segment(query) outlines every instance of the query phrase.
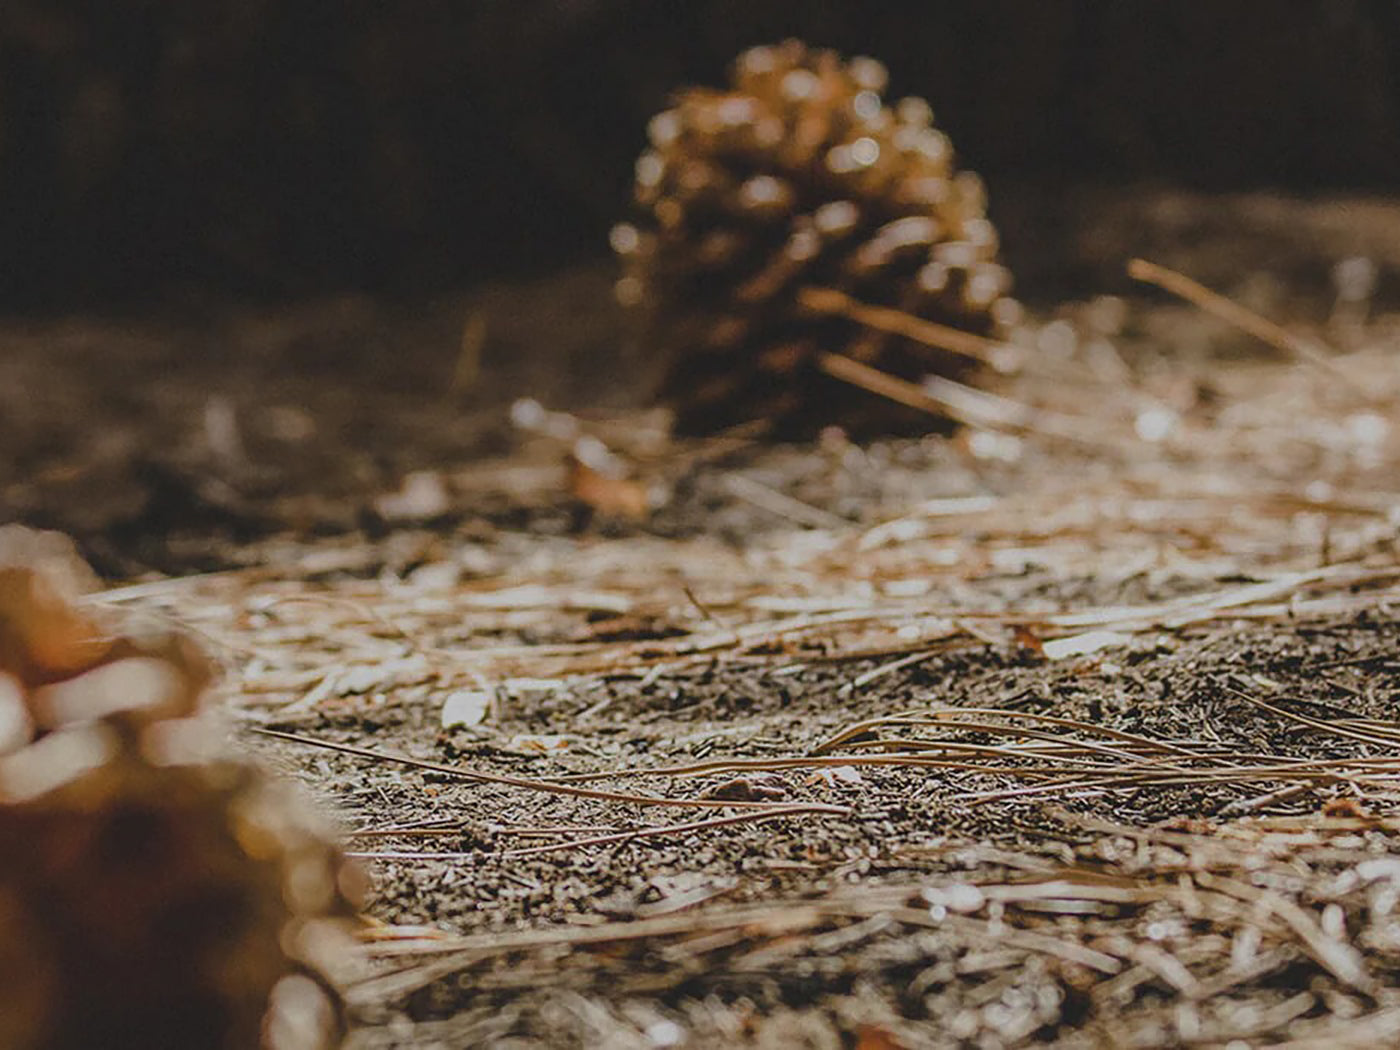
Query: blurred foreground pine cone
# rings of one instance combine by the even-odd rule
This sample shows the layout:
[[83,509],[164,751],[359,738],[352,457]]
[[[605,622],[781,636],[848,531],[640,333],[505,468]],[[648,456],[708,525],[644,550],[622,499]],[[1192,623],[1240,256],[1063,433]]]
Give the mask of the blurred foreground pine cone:
[[636,163],[637,222],[615,226],[610,239],[624,266],[617,298],[641,312],[647,349],[666,355],[661,397],[675,405],[679,431],[704,433],[762,417],[781,434],[805,434],[831,423],[864,433],[929,430],[931,418],[843,383],[821,371],[820,353],[835,352],[911,382],[931,372],[962,379],[978,372],[979,361],[812,309],[811,289],[837,290],[864,304],[883,306],[971,333],[997,336],[1019,316],[1007,270],[997,263],[998,235],[985,215],[985,190],[976,174],[956,171],[949,139],[933,126],[930,107],[917,97],[884,106],[885,69],[869,57],[843,63],[835,53],[792,42],[747,51],[736,62],[729,90],[689,89],[649,124],[650,146]]
[[349,943],[348,925],[359,893],[357,874],[285,789],[249,765],[208,759],[208,735],[197,715],[211,667],[187,637],[113,632],[90,608],[73,604],[86,569],[59,536],[0,528],[0,930],[0,1045],[9,1050],[112,1050],[177,1047],[186,1050],[330,1050],[343,1037],[342,1009],[326,973]]

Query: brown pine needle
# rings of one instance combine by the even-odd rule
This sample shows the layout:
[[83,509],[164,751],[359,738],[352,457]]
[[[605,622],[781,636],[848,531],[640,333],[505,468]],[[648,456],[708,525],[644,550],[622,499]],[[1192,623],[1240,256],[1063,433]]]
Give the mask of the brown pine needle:
[[[811,750],[812,755],[826,755],[853,739],[882,727],[921,725],[946,728],[956,719],[976,715],[1000,717],[1012,722],[1033,722],[1063,727],[1103,736],[1152,750],[1171,752],[1184,757],[1191,757],[1191,753],[1183,748],[1093,723],[1032,712],[973,706],[969,707],[951,707],[912,711],[860,721],[846,727]],[[1012,727],[978,726],[983,731],[989,728],[1003,732],[1015,732]]]
[[685,833],[729,825],[773,819],[778,817],[814,813],[829,815],[834,807],[824,804],[804,804],[787,804],[781,808],[676,824],[613,833],[584,839],[572,840],[510,850],[503,853],[503,857],[516,858],[563,850]]
[[797,299],[802,306],[815,312],[843,317],[879,331],[902,336],[919,343],[975,362],[997,366],[996,354],[1005,344],[949,326],[926,320],[897,309],[863,303],[838,290],[819,287],[808,287],[798,290]]
[[[380,762],[395,763],[472,781],[524,788],[528,790],[644,806],[670,806],[696,808],[738,808],[769,811],[791,809],[791,803],[724,800],[699,798],[677,799],[585,788],[549,781],[480,772],[455,766],[415,759],[406,756],[322,740],[274,730],[254,728],[252,732],[293,743],[334,751]],[[845,816],[851,812],[848,807],[814,803],[809,806],[809,811]]]
[[915,409],[938,415],[952,415],[958,422],[979,424],[983,421],[974,421],[953,414],[945,404],[932,397],[917,385],[841,355],[827,352],[819,355],[818,365],[826,374],[857,387]]
[[1326,370],[1354,387],[1360,386],[1312,342],[1172,269],[1138,258],[1129,261],[1127,271],[1131,278],[1163,289],[1284,353]]
[[909,407],[974,427],[1006,430],[1068,440],[1099,449],[1116,446],[1119,442],[1112,435],[1096,433],[1087,423],[1070,416],[1046,413],[1012,400],[988,394],[940,376],[937,394],[918,385],[839,354],[824,352],[817,357],[818,368],[834,378]]

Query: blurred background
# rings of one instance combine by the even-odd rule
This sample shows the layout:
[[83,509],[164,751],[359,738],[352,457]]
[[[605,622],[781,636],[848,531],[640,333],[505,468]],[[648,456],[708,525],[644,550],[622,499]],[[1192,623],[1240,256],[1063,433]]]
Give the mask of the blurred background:
[[924,94],[968,165],[987,176],[1013,265],[1054,274],[1076,219],[1076,191],[1148,181],[1216,190],[1390,191],[1400,182],[1400,6],[1389,0],[941,0],[883,4],[766,0],[473,0],[5,0],[0,22],[0,306],[27,310],[137,301],[196,291],[272,300],[343,289],[410,295],[549,268],[602,251],[607,228],[624,210],[645,121],[683,83],[719,83],[737,51],[787,36],[881,58],[892,71],[891,95]]

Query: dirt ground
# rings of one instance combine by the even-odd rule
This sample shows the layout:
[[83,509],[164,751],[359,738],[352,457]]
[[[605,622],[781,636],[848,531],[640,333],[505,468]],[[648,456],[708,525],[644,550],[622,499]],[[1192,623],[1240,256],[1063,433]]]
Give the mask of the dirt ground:
[[[221,660],[231,746],[279,767],[337,812],[376,885],[349,995],[358,1050],[398,1047],[1321,1047],[1389,1045],[1400,1038],[1400,674],[1400,431],[1400,320],[1384,299],[1395,269],[1381,256],[1378,294],[1336,297],[1324,277],[1398,208],[1193,199],[1126,224],[1121,209],[1083,241],[1105,256],[1142,237],[1161,260],[1195,272],[1312,343],[1270,348],[1196,308],[1148,293],[1033,306],[1022,371],[992,398],[954,404],[970,424],[951,436],[855,445],[834,431],[809,444],[770,446],[743,434],[680,443],[636,403],[648,367],[620,338],[601,266],[413,306],[343,299],[292,309],[221,308],[142,318],[10,322],[0,332],[0,499],[5,517],[69,531],[113,584],[99,599],[184,624]],[[565,463],[582,438],[606,469],[595,475]],[[1242,260],[1233,281],[1220,276],[1220,257]]]

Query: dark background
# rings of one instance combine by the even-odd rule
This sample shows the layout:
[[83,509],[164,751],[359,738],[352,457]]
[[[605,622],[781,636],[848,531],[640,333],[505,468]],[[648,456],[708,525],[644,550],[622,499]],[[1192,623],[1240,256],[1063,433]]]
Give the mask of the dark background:
[[274,299],[342,288],[405,295],[546,268],[601,250],[608,225],[624,212],[644,122],[682,83],[718,83],[738,50],[789,35],[882,59],[892,71],[892,94],[924,94],[967,163],[987,175],[995,201],[1021,197],[1022,236],[1035,238],[1035,201],[1053,201],[1061,188],[1152,181],[1221,189],[1268,188],[1300,193],[1394,190],[1400,182],[1400,4],[1378,0],[975,0],[915,3],[599,0],[4,0],[0,14],[0,307],[28,309],[143,301],[192,292]]

